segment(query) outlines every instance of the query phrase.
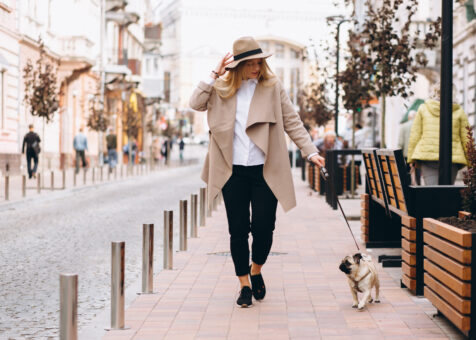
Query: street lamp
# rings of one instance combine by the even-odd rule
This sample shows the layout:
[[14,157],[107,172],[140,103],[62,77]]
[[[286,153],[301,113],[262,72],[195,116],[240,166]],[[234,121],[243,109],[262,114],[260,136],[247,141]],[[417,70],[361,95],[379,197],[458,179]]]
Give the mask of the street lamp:
[[440,110],[440,135],[439,158],[439,185],[451,185],[451,177],[452,155],[452,99],[453,55],[453,0],[442,0],[442,26],[441,49],[441,67]]
[[328,22],[333,22],[337,21],[337,25],[336,40],[337,44],[336,51],[336,73],[335,106],[335,131],[337,137],[338,135],[338,125],[339,103],[339,70],[340,48],[340,26],[345,22],[351,21],[349,19],[345,19],[341,14],[336,16],[330,16],[326,18]]

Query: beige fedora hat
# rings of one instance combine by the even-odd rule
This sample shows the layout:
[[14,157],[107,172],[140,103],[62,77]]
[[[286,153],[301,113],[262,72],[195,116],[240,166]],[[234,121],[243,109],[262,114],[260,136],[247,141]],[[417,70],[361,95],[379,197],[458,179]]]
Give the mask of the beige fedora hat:
[[233,53],[234,61],[226,66],[226,70],[232,69],[236,67],[239,63],[245,60],[253,59],[258,58],[266,58],[272,55],[271,53],[264,53],[258,43],[254,38],[250,37],[242,37],[238,39],[233,43]]

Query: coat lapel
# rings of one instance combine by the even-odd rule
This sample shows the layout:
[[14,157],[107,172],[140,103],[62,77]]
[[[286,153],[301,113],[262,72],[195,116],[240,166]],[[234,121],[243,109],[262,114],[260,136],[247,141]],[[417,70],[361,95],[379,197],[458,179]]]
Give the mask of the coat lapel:
[[209,114],[208,118],[208,122],[212,138],[214,138],[226,162],[231,170],[233,166],[233,146],[234,130],[236,115],[236,94],[234,96],[228,99],[219,99],[221,102],[220,109],[212,115]]
[[276,119],[273,107],[273,87],[265,87],[262,83],[258,83],[257,85],[251,101],[246,128],[246,133],[255,145],[259,147],[264,152],[266,157],[268,152],[269,130],[270,124],[276,124]]

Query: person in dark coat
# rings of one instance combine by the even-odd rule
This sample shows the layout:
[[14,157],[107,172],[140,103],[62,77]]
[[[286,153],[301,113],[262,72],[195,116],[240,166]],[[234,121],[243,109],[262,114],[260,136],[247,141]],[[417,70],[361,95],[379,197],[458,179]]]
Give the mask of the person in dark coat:
[[[38,165],[38,155],[40,151],[40,147],[39,145],[41,141],[39,135],[34,132],[34,128],[33,124],[29,124],[29,132],[24,136],[22,148],[22,153],[25,153],[25,145],[26,147],[26,154],[27,166],[29,178],[36,178],[36,174]],[[31,167],[31,163],[32,159],[34,163],[33,168]]]

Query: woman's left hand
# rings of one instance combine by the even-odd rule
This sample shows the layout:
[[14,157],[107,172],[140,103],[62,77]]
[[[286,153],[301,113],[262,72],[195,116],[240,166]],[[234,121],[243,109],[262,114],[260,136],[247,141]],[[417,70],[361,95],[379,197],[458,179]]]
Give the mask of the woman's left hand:
[[310,161],[319,167],[324,167],[325,165],[325,159],[322,157],[318,155],[315,155],[310,158]]

